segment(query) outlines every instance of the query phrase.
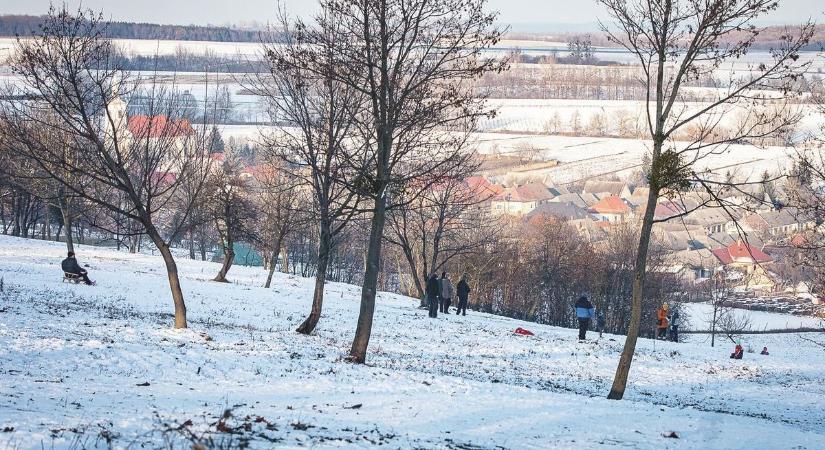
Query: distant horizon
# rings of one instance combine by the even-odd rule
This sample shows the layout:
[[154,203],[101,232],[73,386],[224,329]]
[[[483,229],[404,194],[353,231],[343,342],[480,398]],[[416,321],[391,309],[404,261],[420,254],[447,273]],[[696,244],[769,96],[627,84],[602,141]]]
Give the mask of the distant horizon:
[[[145,0],[135,3],[124,2],[114,3],[109,0],[66,0],[65,4],[72,8],[82,7],[102,12],[107,19],[116,21],[172,25],[247,27],[252,24],[265,25],[275,19],[277,6],[280,2],[288,13],[298,16],[310,16],[317,7],[317,2],[305,0],[245,0],[228,4],[222,0],[177,0],[173,2],[158,0]],[[598,19],[606,19],[604,11],[594,0],[582,2],[567,2],[560,0],[488,0],[488,9],[499,12],[499,23],[519,32],[558,32],[562,30],[579,31],[597,31]],[[757,22],[761,26],[793,24],[811,19],[825,23],[825,9],[820,0],[780,0],[780,7]],[[0,15],[45,15],[51,3],[62,4],[51,0],[31,0],[24,2],[17,0],[0,0]]]

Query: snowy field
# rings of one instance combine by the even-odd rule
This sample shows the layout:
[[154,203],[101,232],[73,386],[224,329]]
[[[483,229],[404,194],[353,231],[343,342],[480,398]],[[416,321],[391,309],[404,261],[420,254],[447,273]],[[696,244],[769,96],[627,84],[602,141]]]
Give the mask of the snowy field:
[[[261,268],[234,267],[230,273],[234,285],[209,282],[219,265],[179,259],[191,329],[172,330],[171,302],[160,257],[83,246],[77,252],[99,286],[61,284],[59,263],[66,248],[60,244],[1,236],[0,241],[0,362],[0,449],[107,447],[191,447],[191,441],[239,445],[248,439],[253,448],[364,448],[368,447],[485,449],[490,448],[821,448],[825,438],[825,411],[821,404],[825,389],[825,336],[819,333],[753,336],[743,342],[747,350],[769,346],[770,357],[746,352],[744,360],[729,360],[730,342],[711,348],[702,338],[681,344],[640,340],[625,401],[605,400],[623,340],[619,335],[577,343],[574,331],[470,312],[467,317],[445,316],[429,320],[413,299],[382,293],[379,297],[367,366],[345,363],[358,311],[358,286],[328,284],[325,312],[315,335],[307,337],[293,332],[310,305],[312,280],[276,275],[274,290],[260,289],[265,273]],[[520,337],[511,332],[519,326],[532,330],[535,337]]]

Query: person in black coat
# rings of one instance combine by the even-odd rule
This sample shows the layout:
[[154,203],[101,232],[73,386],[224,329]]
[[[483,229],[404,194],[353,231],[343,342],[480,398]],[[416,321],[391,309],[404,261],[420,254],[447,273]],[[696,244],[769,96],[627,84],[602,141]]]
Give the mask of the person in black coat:
[[432,273],[426,283],[426,293],[429,303],[429,317],[436,318],[437,316],[440,301],[441,285],[436,275]]
[[67,258],[62,261],[61,264],[62,269],[65,273],[77,275],[85,284],[90,285],[94,285],[95,283],[91,281],[88,277],[87,271],[80,266],[75,257],[75,253],[69,250]]
[[465,316],[468,302],[468,297],[471,290],[466,280],[466,273],[464,273],[461,278],[457,286],[457,290],[458,302],[456,314],[458,315],[460,313]]

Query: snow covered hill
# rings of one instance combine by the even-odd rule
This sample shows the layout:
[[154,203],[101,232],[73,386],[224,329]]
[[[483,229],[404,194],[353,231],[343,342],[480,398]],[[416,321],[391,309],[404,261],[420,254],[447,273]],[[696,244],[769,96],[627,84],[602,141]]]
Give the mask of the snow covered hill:
[[[472,312],[466,317],[451,315],[429,320],[413,299],[380,293],[367,366],[344,363],[357,320],[359,287],[329,283],[324,314],[316,334],[308,337],[292,332],[309,309],[312,281],[278,274],[274,290],[260,288],[266,274],[259,268],[234,267],[230,273],[233,284],[210,283],[218,265],[179,259],[191,329],[172,330],[172,306],[160,257],[84,246],[78,249],[79,261],[88,265],[95,287],[62,284],[59,263],[66,248],[61,244],[4,237],[0,237],[0,432],[0,449],[163,446],[193,448],[238,446],[247,443],[254,448],[286,447],[491,448],[821,448],[825,438],[825,351],[822,334],[757,335],[742,343],[758,352],[745,354],[744,360],[729,360],[730,342],[712,349],[703,337],[681,344],[640,340],[625,401],[605,400],[623,340],[619,335],[577,343],[576,332]],[[526,338],[511,333],[519,325],[537,334]],[[757,354],[765,344],[771,351],[770,357]]]

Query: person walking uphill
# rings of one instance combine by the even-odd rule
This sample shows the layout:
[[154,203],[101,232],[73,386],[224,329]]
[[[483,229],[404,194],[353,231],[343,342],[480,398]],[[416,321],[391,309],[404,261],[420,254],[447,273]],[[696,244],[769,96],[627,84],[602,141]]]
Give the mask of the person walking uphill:
[[584,340],[586,336],[586,332],[589,326],[590,321],[595,315],[595,309],[593,305],[586,296],[581,296],[575,303],[575,310],[579,325],[579,340]]
[[458,304],[456,314],[458,315],[460,312],[465,317],[468,303],[468,297],[471,290],[466,280],[467,276],[465,272],[461,277],[456,289],[458,298]]
[[441,312],[449,315],[449,309],[453,292],[453,286],[451,282],[447,276],[447,272],[442,272],[441,279],[441,288],[442,308]]
[[90,285],[94,285],[95,283],[89,279],[87,271],[80,266],[75,257],[75,252],[69,251],[66,259],[61,262],[61,267],[64,273],[74,274],[80,278],[85,284]]
[[441,288],[439,281],[435,274],[431,274],[426,283],[426,294],[429,304],[429,317],[436,318],[438,310]]

